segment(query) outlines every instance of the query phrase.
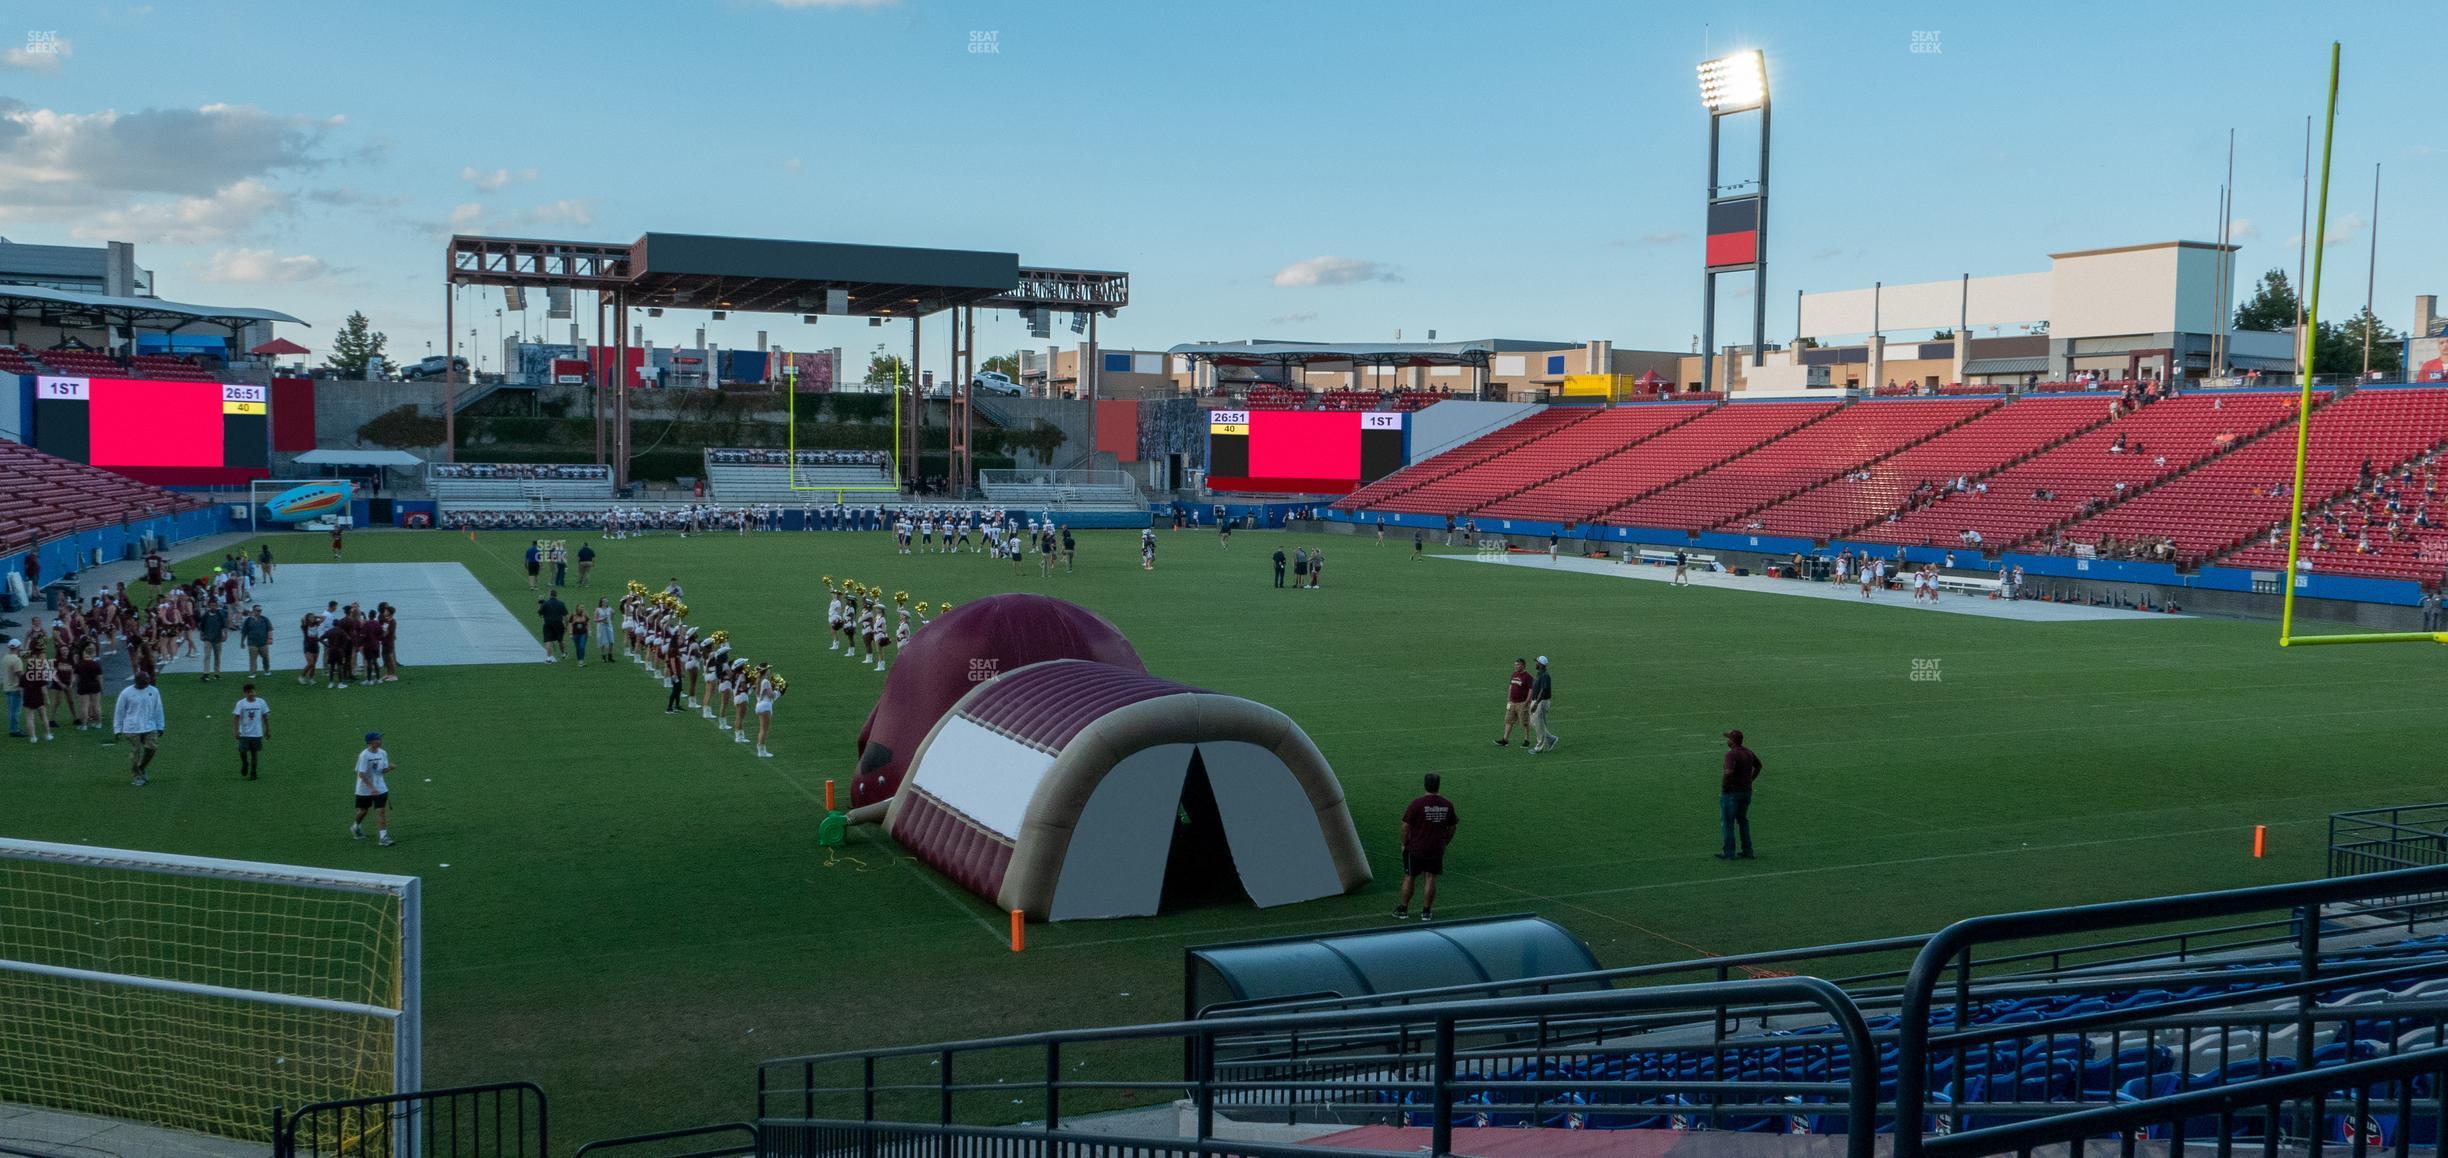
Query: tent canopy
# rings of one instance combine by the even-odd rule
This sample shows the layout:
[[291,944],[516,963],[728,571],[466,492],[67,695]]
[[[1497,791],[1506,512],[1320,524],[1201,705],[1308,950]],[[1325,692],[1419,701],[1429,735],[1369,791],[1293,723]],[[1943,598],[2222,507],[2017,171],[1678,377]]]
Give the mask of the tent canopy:
[[314,466],[366,466],[412,468],[423,465],[424,460],[404,451],[370,448],[324,449],[318,448],[298,455],[295,461],[300,464]]
[[1385,928],[1331,936],[1304,935],[1194,947],[1186,950],[1185,1019],[1197,1018],[1220,1006],[1329,996],[1352,997],[1594,971],[1600,967],[1586,943],[1558,924],[1535,915],[1521,914]]
[[309,349],[286,338],[276,338],[251,348],[248,353],[265,356],[304,355],[311,353]]

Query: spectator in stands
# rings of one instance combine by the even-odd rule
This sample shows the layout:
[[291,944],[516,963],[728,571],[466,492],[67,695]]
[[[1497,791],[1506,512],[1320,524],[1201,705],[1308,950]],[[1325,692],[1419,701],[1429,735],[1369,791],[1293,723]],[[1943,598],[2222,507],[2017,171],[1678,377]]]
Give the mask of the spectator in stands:
[[1440,794],[1441,776],[1432,772],[1423,776],[1424,793],[1409,803],[1404,811],[1400,831],[1403,875],[1393,916],[1398,920],[1406,919],[1415,881],[1421,885],[1421,919],[1432,921],[1437,879],[1442,874],[1444,855],[1458,826],[1458,815],[1452,802]]
[[1744,745],[1744,734],[1738,729],[1723,734],[1728,748],[1723,760],[1721,779],[1721,850],[1717,855],[1719,859],[1753,859],[1754,852],[1748,816],[1753,794],[1753,787],[1762,767],[1760,759]]

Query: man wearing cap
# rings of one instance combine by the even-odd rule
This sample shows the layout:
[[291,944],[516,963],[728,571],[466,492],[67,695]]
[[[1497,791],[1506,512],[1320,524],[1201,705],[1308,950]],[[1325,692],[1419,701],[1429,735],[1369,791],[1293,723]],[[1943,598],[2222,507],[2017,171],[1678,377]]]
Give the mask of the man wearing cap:
[[348,830],[353,839],[363,840],[362,823],[370,810],[377,816],[379,845],[387,847],[394,843],[388,830],[388,800],[387,773],[393,766],[382,744],[382,732],[367,732],[364,737],[365,743],[356,760],[354,791],[355,814]]
[[1547,728],[1547,713],[1552,691],[1548,657],[1542,655],[1536,658],[1536,669],[1530,688],[1528,702],[1528,741],[1525,749],[1534,755],[1553,749],[1559,738]]
[[147,771],[156,754],[158,738],[166,729],[166,719],[161,695],[149,671],[139,667],[135,673],[133,683],[118,694],[114,706],[114,732],[123,737],[130,746],[131,762],[131,785],[141,787],[148,783]]
[[1744,745],[1744,735],[1739,729],[1723,733],[1728,749],[1723,760],[1721,784],[1721,821],[1722,851],[1716,855],[1720,859],[1752,859],[1754,855],[1748,813],[1752,798],[1752,788],[1762,768],[1760,759]]

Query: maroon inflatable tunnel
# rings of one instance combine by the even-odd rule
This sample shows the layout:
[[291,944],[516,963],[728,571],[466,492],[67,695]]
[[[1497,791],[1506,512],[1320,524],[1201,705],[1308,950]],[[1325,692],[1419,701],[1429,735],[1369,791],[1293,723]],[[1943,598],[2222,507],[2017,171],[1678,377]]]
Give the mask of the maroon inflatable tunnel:
[[853,809],[892,800],[915,754],[936,724],[977,684],[1034,664],[1061,659],[1089,660],[1145,674],[1145,664],[1117,627],[1088,609],[1060,599],[1034,594],[999,594],[961,605],[917,631],[894,659],[881,696],[857,738],[858,762],[849,795]]

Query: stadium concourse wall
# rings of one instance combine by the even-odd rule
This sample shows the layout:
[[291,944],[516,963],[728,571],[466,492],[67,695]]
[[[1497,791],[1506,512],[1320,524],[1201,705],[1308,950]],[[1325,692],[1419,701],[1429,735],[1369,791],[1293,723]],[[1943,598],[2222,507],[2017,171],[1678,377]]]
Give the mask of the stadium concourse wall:
[[105,563],[141,555],[145,536],[154,534],[162,543],[175,543],[223,531],[228,517],[225,506],[217,505],[201,509],[125,521],[118,524],[71,533],[0,553],[0,574],[21,572],[29,554],[38,558],[40,574],[49,582],[93,566],[96,551]]
[[[2022,566],[2027,587],[2055,585],[2063,590],[2106,596],[2146,594],[2152,604],[2175,603],[2187,612],[2276,616],[2281,598],[2275,574],[2211,565],[2186,573],[2167,563],[2004,552],[1993,557],[1940,547],[1902,547],[1901,558],[1913,564],[1944,564],[1954,555],[1952,571],[1997,574]],[[1529,541],[1542,549],[1549,534],[1560,536],[1566,551],[1617,551],[1650,547],[1716,555],[1728,566],[1759,570],[1795,556],[1831,555],[1844,550],[1897,559],[1898,545],[1837,539],[1821,544],[1809,538],[1627,526],[1579,525],[1520,519],[1480,519],[1481,533]],[[2297,577],[2298,611],[2314,618],[2378,627],[2414,627],[2422,591],[2414,581],[2305,573]],[[1321,528],[1361,534],[1379,525],[1444,532],[1444,516],[1310,507],[1306,515]]]

